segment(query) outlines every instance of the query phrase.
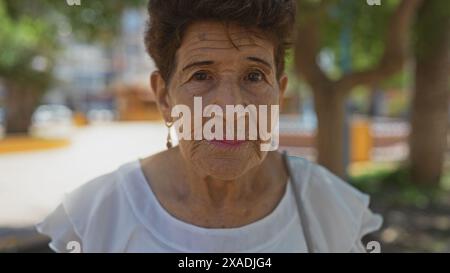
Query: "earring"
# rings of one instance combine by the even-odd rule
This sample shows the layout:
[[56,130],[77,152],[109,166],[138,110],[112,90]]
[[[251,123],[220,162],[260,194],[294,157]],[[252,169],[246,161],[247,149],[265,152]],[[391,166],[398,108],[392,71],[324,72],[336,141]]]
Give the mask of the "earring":
[[168,149],[172,148],[173,144],[172,146],[172,140],[170,130],[173,124],[173,122],[167,122],[166,120],[165,124],[168,129],[168,133],[166,143],[167,150]]

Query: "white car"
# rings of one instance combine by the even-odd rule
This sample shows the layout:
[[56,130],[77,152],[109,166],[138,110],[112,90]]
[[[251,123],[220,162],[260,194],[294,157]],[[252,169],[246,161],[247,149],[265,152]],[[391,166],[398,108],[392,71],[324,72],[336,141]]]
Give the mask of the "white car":
[[33,136],[43,138],[65,138],[69,137],[72,133],[74,129],[74,125],[72,115],[72,111],[67,107],[63,105],[40,105],[35,111],[32,117],[32,124],[30,128],[30,134]]
[[104,109],[98,108],[100,109],[92,109],[88,111],[87,116],[88,119],[90,124],[97,124],[108,123],[114,121],[115,117],[115,115],[113,111],[108,109]]

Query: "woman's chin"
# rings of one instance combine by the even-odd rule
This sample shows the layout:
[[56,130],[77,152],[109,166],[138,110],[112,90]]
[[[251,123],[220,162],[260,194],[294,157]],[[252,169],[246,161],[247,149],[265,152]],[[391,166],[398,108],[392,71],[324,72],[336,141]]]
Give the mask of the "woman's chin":
[[189,146],[181,145],[182,150],[188,151],[190,152],[185,153],[186,158],[194,165],[194,169],[199,173],[210,176],[216,179],[223,180],[233,180],[242,176],[250,169],[260,163],[262,159],[262,153],[257,148],[257,143],[253,141],[235,142],[217,142],[202,140],[204,141],[191,142]]

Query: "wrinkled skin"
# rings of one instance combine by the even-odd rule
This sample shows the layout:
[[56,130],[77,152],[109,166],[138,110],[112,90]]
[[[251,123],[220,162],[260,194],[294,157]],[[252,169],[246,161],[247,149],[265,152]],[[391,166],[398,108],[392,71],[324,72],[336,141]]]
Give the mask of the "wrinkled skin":
[[[258,140],[245,142],[238,145],[222,145],[206,140],[180,140],[179,146],[141,160],[141,165],[150,185],[163,207],[174,216],[189,223],[206,227],[232,227],[241,226],[255,221],[269,214],[276,206],[284,193],[287,177],[281,156],[278,152],[262,152]],[[213,104],[220,106],[225,113],[225,105],[278,105],[287,85],[287,78],[284,74],[278,78],[274,58],[274,43],[258,30],[246,29],[230,24],[227,29],[222,23],[210,21],[192,23],[184,34],[181,45],[176,54],[176,64],[168,83],[163,79],[158,71],[153,73],[150,80],[152,89],[155,93],[158,106],[165,120],[172,121],[171,111],[174,106],[180,104],[187,105],[193,112],[194,96],[202,97],[204,107]]]

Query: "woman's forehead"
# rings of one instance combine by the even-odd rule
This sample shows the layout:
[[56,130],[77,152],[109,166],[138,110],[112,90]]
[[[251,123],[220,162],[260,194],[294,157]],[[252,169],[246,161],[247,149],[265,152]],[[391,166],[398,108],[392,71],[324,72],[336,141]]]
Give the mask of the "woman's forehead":
[[197,21],[190,24],[186,30],[184,36],[186,40],[190,39],[194,39],[199,41],[220,39],[223,40],[230,38],[237,39],[245,37],[250,36],[263,40],[267,40],[263,32],[257,28],[251,28],[243,27],[239,25],[234,23],[230,23],[226,24],[222,22],[218,21]]
[[274,50],[274,46],[271,40],[267,39],[263,33],[256,29],[248,29],[236,25],[230,24],[226,27],[223,23],[211,21],[207,21],[203,22],[195,22],[188,27],[185,33],[177,55],[180,57],[184,55],[198,54],[202,52],[207,52],[210,54],[216,51],[220,51],[229,50],[250,51],[259,55],[269,55],[273,57]]

